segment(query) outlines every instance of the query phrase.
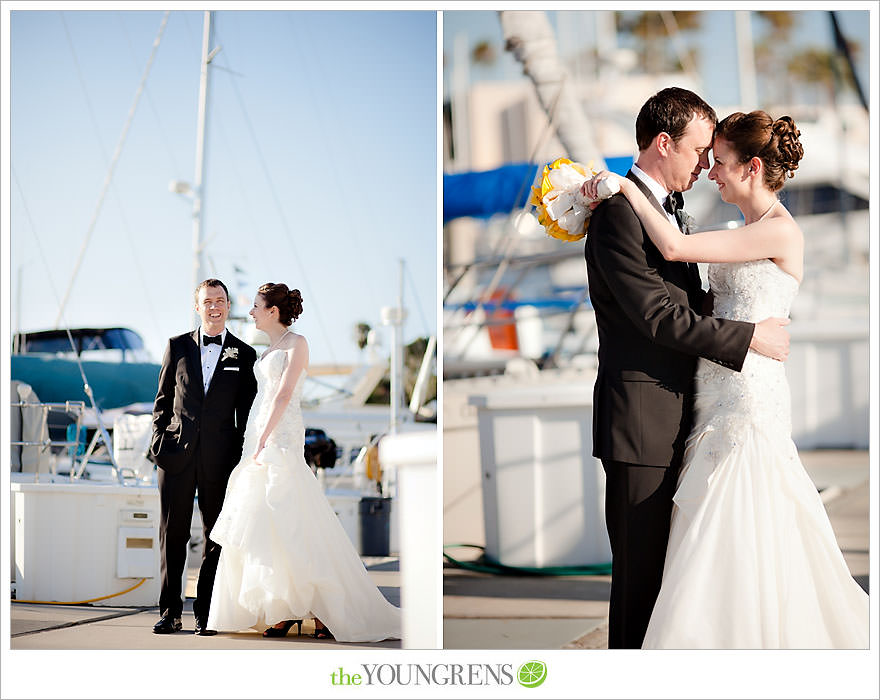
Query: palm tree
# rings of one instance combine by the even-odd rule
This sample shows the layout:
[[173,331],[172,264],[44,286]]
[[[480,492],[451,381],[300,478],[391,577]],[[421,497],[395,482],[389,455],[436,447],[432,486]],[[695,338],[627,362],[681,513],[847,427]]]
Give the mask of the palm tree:
[[497,56],[496,46],[488,40],[484,39],[476,42],[471,51],[471,60],[472,64],[477,65],[490,66],[494,64]]
[[785,48],[791,45],[791,35],[798,23],[797,13],[786,11],[757,11],[757,15],[767,28],[768,32],[767,36],[755,44],[755,61],[758,74],[770,83],[769,87],[765,86],[766,94],[771,94],[777,96],[777,101],[784,104],[791,102],[791,84],[787,77],[787,63],[785,55]]
[[790,75],[809,89],[811,87],[824,88],[825,100],[830,104],[834,103],[836,76],[838,70],[834,64],[838,57],[833,52],[815,47],[809,47],[791,56],[787,65]]
[[[428,344],[428,337],[419,337],[404,347],[404,360],[403,377],[405,400],[409,401],[412,395],[420,366]],[[390,377],[386,376],[378,384],[366,402],[370,404],[387,404],[390,400]],[[425,397],[425,403],[437,398],[437,375],[431,375]]]
[[644,71],[652,73],[687,70],[697,64],[698,52],[694,46],[687,47],[682,54],[669,51],[671,32],[689,32],[698,30],[701,25],[702,13],[698,11],[644,12],[627,11],[616,13],[618,30],[632,36],[637,41]]
[[[824,88],[827,104],[834,104],[838,92],[847,88],[857,90],[852,74],[845,62],[845,58],[836,51],[817,47],[808,47],[792,56],[788,63],[788,72],[800,82],[809,86]],[[860,49],[859,43],[848,41],[848,48],[853,55],[857,55]]]
[[364,322],[360,322],[356,324],[355,331],[355,340],[358,347],[361,351],[367,346],[369,333],[371,329],[370,325]]

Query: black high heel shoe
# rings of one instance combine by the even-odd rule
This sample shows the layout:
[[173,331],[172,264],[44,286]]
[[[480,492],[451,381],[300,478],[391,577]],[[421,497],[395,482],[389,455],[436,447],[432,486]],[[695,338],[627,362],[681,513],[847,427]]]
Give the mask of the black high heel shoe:
[[324,639],[335,640],[335,638],[331,631],[325,626],[327,625],[323,625],[320,628],[316,626],[314,634],[314,638],[319,639]]
[[303,622],[302,618],[297,620],[289,620],[285,621],[282,627],[268,627],[262,634],[262,636],[268,638],[278,638],[285,637],[290,629],[295,623],[298,627],[298,636],[301,636],[302,622]]

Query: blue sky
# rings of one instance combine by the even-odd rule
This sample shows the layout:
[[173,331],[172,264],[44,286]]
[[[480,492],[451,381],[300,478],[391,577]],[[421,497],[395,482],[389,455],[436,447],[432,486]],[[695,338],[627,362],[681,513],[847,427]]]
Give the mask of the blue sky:
[[[233,266],[239,266],[249,304],[259,283],[282,281],[302,290],[305,312],[295,327],[310,339],[312,363],[356,362],[360,355],[352,336],[359,320],[380,327],[380,308],[397,304],[399,258],[406,259],[404,300],[409,312],[404,339],[436,332],[436,15],[432,12],[219,11],[214,13],[215,45],[220,45],[211,79],[204,202],[208,271],[226,281],[234,298],[239,292]],[[97,205],[103,182],[163,18],[162,11],[16,11],[11,14],[10,102],[11,324],[29,330],[52,326]],[[193,182],[203,13],[174,11],[170,16],[64,316],[68,325],[127,325],[142,334],[155,360],[160,359],[166,338],[191,328],[192,272],[192,201],[168,190],[171,179]],[[390,333],[382,333],[387,354]]]
[[[702,11],[701,32],[694,38],[702,57],[698,69],[703,82],[701,95],[713,105],[732,105],[739,99],[736,72],[736,49],[734,29],[734,12],[729,10]],[[502,34],[497,11],[444,11],[444,27],[443,48],[445,59],[445,80],[447,84],[454,56],[453,47],[457,34],[466,37],[469,48],[482,39],[495,44],[497,58],[493,66],[471,66],[471,80],[515,80],[522,77],[522,68],[511,53],[504,51]],[[594,12],[589,10],[577,11],[554,11],[547,11],[548,18],[556,33],[560,50],[564,52],[566,39],[577,38],[577,48],[594,46]],[[797,49],[815,46],[827,49],[833,47],[831,29],[827,10],[793,11],[796,18],[792,37]],[[857,41],[861,48],[857,61],[857,70],[864,89],[868,89],[869,43],[869,23],[867,10],[843,10],[837,12],[841,28],[848,39]],[[763,36],[766,25],[752,12],[753,39],[758,42]]]

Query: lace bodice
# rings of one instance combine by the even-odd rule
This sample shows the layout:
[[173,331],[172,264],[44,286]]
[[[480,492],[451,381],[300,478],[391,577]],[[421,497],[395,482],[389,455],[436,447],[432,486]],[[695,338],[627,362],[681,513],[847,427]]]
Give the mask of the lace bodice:
[[[249,416],[244,442],[243,453],[246,457],[252,455],[257,441],[271,414],[273,401],[278,390],[282,375],[286,366],[286,352],[276,350],[258,360],[254,366],[254,372],[257,380],[258,388]],[[270,436],[267,444],[274,444],[284,448],[298,447],[302,451],[304,444],[304,427],[300,403],[307,372],[303,371],[298,379],[292,396],[281,419]]]
[[787,318],[799,285],[795,278],[785,272],[770,260],[759,260],[742,263],[732,263],[710,264],[708,274],[710,286],[714,294],[714,316],[728,319],[757,322],[769,317]]
[[[729,433],[730,440],[736,441],[739,428],[758,425],[770,430],[791,431],[790,393],[784,370],[784,364],[749,350],[741,371],[736,372],[704,359],[699,359],[696,376],[696,419],[698,424],[711,424]],[[769,317],[787,318],[799,286],[797,280],[768,259],[741,263],[710,264],[708,275],[714,297],[714,316],[734,320],[757,322]]]

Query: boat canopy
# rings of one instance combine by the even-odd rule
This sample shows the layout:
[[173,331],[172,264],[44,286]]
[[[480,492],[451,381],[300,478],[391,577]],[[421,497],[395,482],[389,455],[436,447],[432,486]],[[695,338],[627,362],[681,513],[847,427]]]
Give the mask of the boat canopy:
[[[122,327],[103,328],[77,328],[67,329],[57,329],[16,333],[14,340],[14,353],[11,358],[11,378],[30,385],[42,402],[89,401],[84,389],[79,363],[94,394],[96,405],[102,410],[153,401],[156,395],[160,365],[150,361],[142,339],[134,330]],[[71,349],[71,337],[76,350]]]
[[[82,367],[94,394],[96,404],[102,410],[146,402],[153,403],[158,385],[159,365],[154,363],[106,362],[82,360]],[[19,380],[31,386],[41,401],[54,403],[72,400],[88,402],[79,368],[75,359],[36,354],[32,355],[15,355],[11,357],[11,378]]]
[[13,341],[13,353],[21,354],[47,353],[58,356],[70,355],[74,352],[71,346],[71,337],[77,355],[99,351],[115,350],[121,353],[116,355],[120,361],[138,362],[148,359],[143,341],[140,335],[131,329],[122,327],[108,327],[106,328],[84,328],[56,329],[16,333]]
[[[444,223],[459,217],[468,217],[486,218],[499,213],[508,213],[526,205],[531,193],[531,187],[543,164],[523,163],[512,163],[490,170],[443,174],[443,217]],[[621,175],[626,175],[633,162],[632,155],[631,156],[606,157],[605,162],[609,170]]]

